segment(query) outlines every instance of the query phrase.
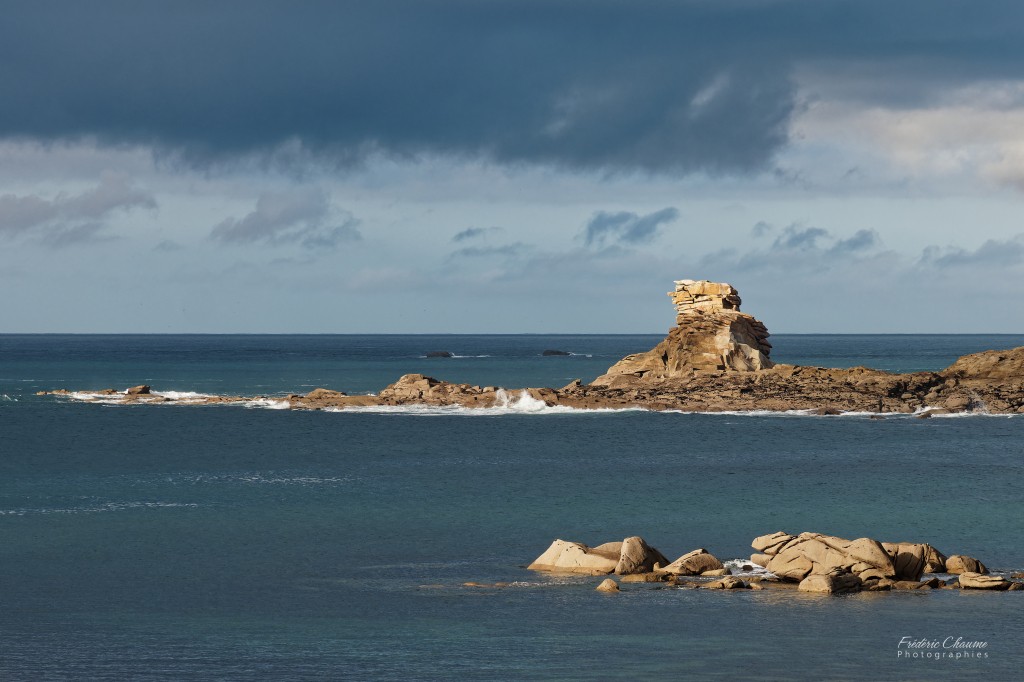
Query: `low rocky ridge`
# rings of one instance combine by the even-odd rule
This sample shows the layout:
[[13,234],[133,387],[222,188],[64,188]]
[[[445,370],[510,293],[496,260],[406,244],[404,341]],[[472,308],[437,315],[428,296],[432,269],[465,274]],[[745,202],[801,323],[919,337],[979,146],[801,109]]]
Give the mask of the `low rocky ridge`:
[[347,407],[416,405],[482,407],[506,405],[522,396],[554,406],[589,409],[634,407],[691,412],[807,410],[820,414],[854,412],[919,414],[925,416],[947,412],[1024,413],[1024,347],[965,355],[943,371],[897,374],[860,367],[842,369],[773,364],[766,326],[740,309],[741,299],[736,289],[727,283],[679,279],[670,295],[676,309],[676,325],[653,350],[625,357],[588,385],[577,380],[560,389],[538,388],[507,390],[497,387],[452,383],[419,374],[407,374],[375,395],[352,396],[328,389],[284,396],[205,396],[174,400],[146,386],[77,393],[61,390],[48,393],[85,399],[144,403],[233,404],[255,400],[273,400],[293,409],[343,409]]
[[[757,589],[794,587],[801,591],[831,594],[867,591],[949,588],[1007,591],[1024,591],[1023,573],[1007,577],[993,574],[977,559],[961,555],[946,555],[927,543],[883,542],[868,538],[851,540],[812,532],[793,535],[781,531],[756,537],[750,545],[756,550],[749,563],[739,567],[744,577],[737,576],[716,557],[703,548],[695,549],[670,562],[639,535],[591,547],[581,543],[556,539],[527,569],[549,573],[600,576],[617,575],[622,583],[655,583],[709,589]],[[618,585],[607,577],[596,589],[607,592],[618,592]],[[953,576],[945,580],[941,575]]]

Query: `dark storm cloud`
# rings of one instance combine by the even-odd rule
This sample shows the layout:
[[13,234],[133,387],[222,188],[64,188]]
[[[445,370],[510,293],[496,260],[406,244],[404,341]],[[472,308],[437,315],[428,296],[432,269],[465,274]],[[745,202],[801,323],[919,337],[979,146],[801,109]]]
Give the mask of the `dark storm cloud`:
[[257,200],[255,209],[241,218],[228,218],[211,229],[211,238],[225,244],[298,244],[306,248],[332,248],[343,242],[359,241],[363,237],[357,228],[359,221],[346,212],[341,212],[340,222],[334,218],[328,194],[318,189],[297,189],[284,192],[269,192],[261,195]]
[[201,164],[297,144],[331,163],[352,163],[375,151],[407,158],[430,152],[583,170],[733,173],[764,167],[787,139],[787,125],[796,105],[792,72],[798,65],[826,71],[865,97],[900,99],[924,96],[953,81],[1021,76],[1024,4],[1013,2],[839,0],[717,0],[613,2],[609,0],[381,0],[376,2],[255,0],[109,0],[97,3],[42,0],[7,5],[0,27],[0,136],[46,140],[92,136],[104,143],[150,145]]
[[675,221],[679,215],[679,211],[671,206],[642,216],[632,212],[598,212],[593,216],[584,229],[583,237],[586,245],[601,244],[608,242],[617,242],[621,244],[636,244],[651,241],[656,235],[658,228],[663,224]]
[[155,209],[157,205],[152,195],[136,187],[125,177],[108,174],[102,178],[96,187],[78,194],[61,193],[52,198],[35,195],[0,194],[0,237],[12,238],[23,235],[30,235],[53,247],[61,247],[81,242],[102,240],[101,230],[107,226],[107,220],[116,213],[139,208]]

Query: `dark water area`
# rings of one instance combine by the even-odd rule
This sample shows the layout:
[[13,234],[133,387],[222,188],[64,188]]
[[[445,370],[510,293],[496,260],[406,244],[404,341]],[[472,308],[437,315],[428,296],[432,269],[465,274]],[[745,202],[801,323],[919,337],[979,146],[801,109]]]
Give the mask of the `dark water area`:
[[[33,395],[43,389],[120,387],[145,382],[164,390],[278,394],[317,386],[373,392],[408,371],[485,385],[561,385],[576,377],[593,378],[622,355],[651,347],[660,337],[0,336],[0,679],[677,679],[700,675],[747,679],[1019,679],[1024,631],[1022,594],[936,590],[827,597],[787,591],[719,592],[626,585],[618,596],[595,593],[596,579],[538,575],[523,568],[557,537],[595,544],[639,534],[672,558],[700,546],[725,559],[747,558],[753,537],[777,530],[932,543],[945,552],[975,555],[996,571],[1024,571],[1024,524],[1021,520],[1024,418],[979,416],[931,419],[621,412],[416,411],[337,413],[219,407],[96,405]],[[1022,336],[776,336],[773,357],[780,361],[837,366],[866,365],[903,371],[942,368],[964,352],[1024,345]],[[902,637],[986,641],[985,658],[899,659]],[[465,581],[512,583],[504,588],[465,588]],[[467,357],[423,358],[432,349]],[[577,355],[542,357],[544,349],[567,350]]]

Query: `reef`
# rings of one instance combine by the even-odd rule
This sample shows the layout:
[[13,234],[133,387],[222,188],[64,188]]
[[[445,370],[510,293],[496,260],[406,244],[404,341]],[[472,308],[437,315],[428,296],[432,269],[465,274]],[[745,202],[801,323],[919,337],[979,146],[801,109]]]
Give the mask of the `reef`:
[[[916,414],[923,417],[944,413],[979,412],[998,414],[1024,413],[1024,347],[965,355],[942,371],[899,374],[861,367],[833,368],[776,364],[769,358],[772,350],[766,325],[742,310],[739,292],[729,284],[683,279],[668,294],[676,309],[676,322],[663,341],[649,351],[626,356],[589,384],[576,380],[561,388],[522,388],[519,394],[548,405],[587,409],[636,407],[691,412],[754,411],[805,411],[825,415],[855,412]],[[280,396],[195,396],[176,400],[140,385],[124,391],[72,392],[65,389],[40,393],[71,396],[85,400],[149,403],[229,404],[257,400],[275,401],[275,406],[302,409],[416,405],[478,407],[485,408],[508,404],[512,389],[453,383],[419,374],[406,374],[374,395],[351,395],[324,388],[303,394]]]

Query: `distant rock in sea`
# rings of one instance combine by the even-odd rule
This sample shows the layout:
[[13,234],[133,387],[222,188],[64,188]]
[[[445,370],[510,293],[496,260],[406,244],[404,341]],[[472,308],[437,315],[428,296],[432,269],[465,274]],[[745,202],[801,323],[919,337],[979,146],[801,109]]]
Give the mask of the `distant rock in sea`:
[[430,358],[450,358],[455,357],[453,353],[449,351],[430,351],[425,354],[425,357]]
[[570,352],[559,350],[549,349],[543,351],[541,355],[544,356],[568,356],[572,354]]

